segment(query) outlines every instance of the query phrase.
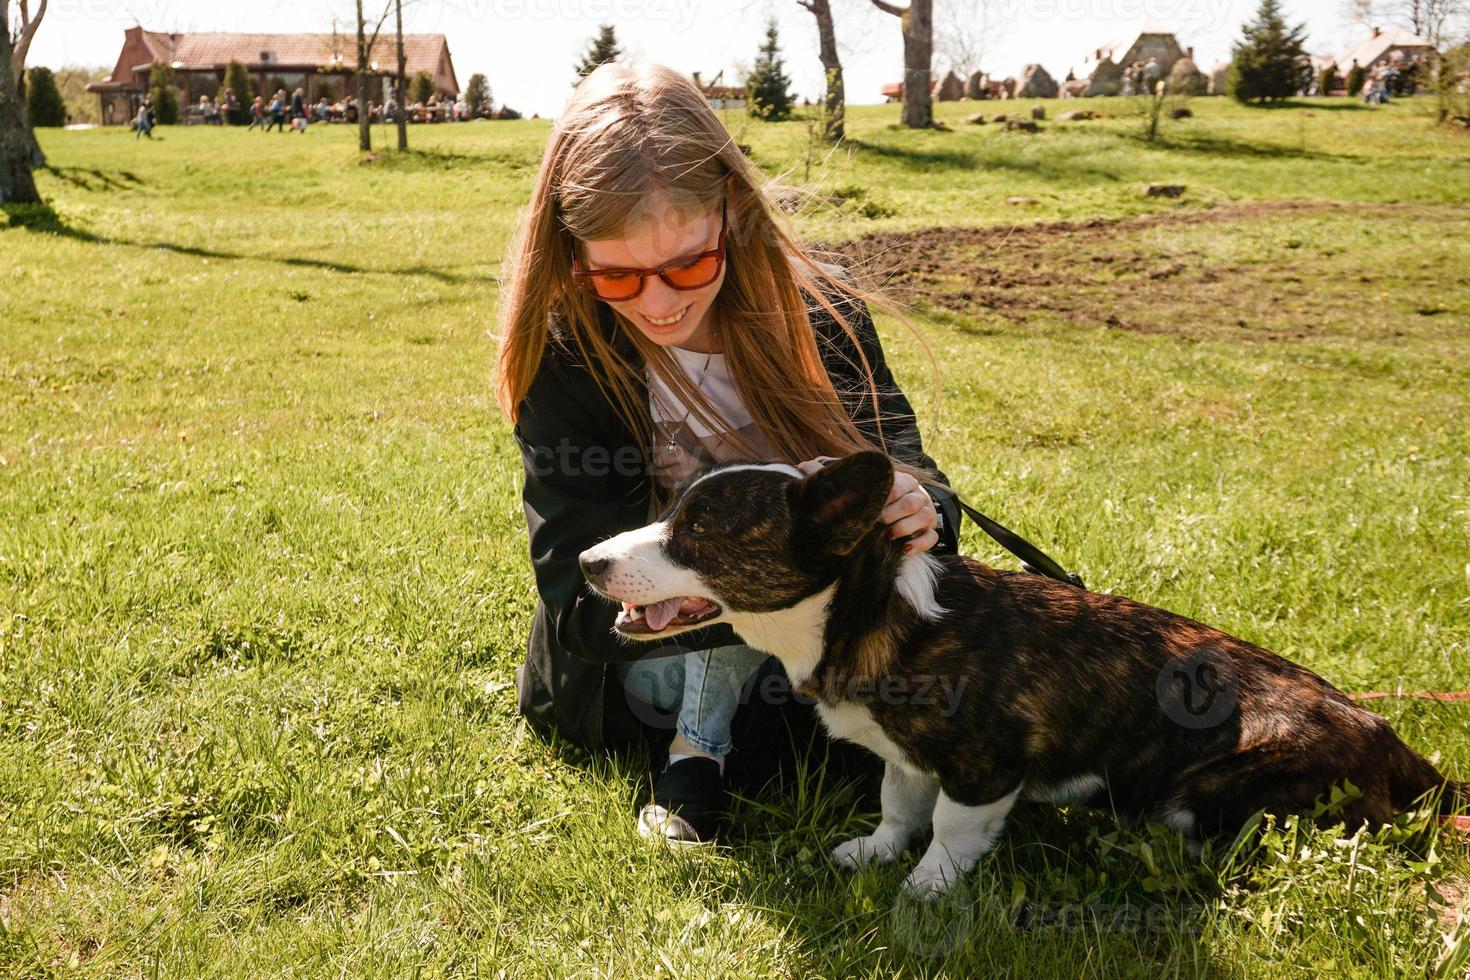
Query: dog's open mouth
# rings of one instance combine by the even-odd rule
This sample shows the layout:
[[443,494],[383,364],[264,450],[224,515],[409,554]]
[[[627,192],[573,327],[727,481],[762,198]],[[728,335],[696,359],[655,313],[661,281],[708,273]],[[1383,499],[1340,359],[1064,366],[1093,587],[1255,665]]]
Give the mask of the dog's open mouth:
[[654,635],[671,628],[693,626],[717,616],[721,611],[719,606],[703,598],[683,596],[669,599],[620,611],[614,625],[618,632],[631,635]]

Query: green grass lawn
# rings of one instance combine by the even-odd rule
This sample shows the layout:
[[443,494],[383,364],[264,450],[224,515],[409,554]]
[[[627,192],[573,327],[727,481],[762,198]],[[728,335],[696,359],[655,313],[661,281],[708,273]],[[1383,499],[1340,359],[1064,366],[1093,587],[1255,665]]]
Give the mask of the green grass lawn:
[[[489,390],[500,259],[527,195],[549,124],[524,122],[413,129],[414,153],[360,164],[346,127],[289,135],[172,128],[150,144],[118,130],[45,134],[47,208],[7,208],[0,234],[0,967],[5,975],[752,975],[1319,976],[1453,975],[1470,960],[1470,845],[1412,824],[1357,838],[1278,827],[1248,853],[1191,861],[1168,833],[1125,833],[1079,809],[1027,806],[954,900],[921,910],[896,899],[907,866],[840,874],[826,852],[876,819],[815,763],[793,791],[741,801],[725,847],[677,855],[643,844],[631,826],[644,759],[586,759],[540,741],[518,720],[512,682],[534,604],[519,501],[520,460]],[[904,260],[894,281],[938,367],[895,321],[880,324],[935,456],[971,501],[1029,535],[1100,588],[1199,618],[1298,660],[1348,691],[1470,689],[1470,137],[1430,126],[1424,106],[1315,101],[1267,112],[1204,99],[1149,146],[1116,99],[1089,103],[1112,117],[1021,134],[964,123],[976,103],[939,105],[952,132],[901,132],[895,106],[853,109],[849,148],[812,149],[806,124],[728,123],[761,166],[817,193],[795,224],[805,235]],[[1410,742],[1460,778],[1470,778],[1470,707],[1391,699],[1373,702]],[[1015,562],[968,526],[967,552],[1009,567]],[[1180,200],[1145,198],[1144,183],[1185,184]]]

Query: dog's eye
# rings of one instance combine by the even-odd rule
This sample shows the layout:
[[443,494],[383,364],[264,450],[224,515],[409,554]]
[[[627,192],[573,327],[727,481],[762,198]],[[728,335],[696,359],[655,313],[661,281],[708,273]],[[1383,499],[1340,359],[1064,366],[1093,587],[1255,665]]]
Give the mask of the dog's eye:
[[707,529],[704,523],[699,521],[695,521],[690,523],[687,530],[690,535],[695,537],[702,536],[706,533]]

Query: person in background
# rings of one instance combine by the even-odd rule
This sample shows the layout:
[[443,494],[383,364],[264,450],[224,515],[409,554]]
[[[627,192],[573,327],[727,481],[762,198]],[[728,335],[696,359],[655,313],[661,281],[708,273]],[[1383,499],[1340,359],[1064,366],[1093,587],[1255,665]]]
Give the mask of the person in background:
[[1139,94],[1153,94],[1156,84],[1162,76],[1162,67],[1154,57],[1150,57],[1142,69],[1142,79],[1143,83]]
[[271,101],[268,110],[269,121],[265,131],[269,132],[273,127],[284,134],[286,125],[287,101],[285,89],[279,89]]
[[251,107],[251,121],[246,131],[259,127],[264,131],[266,127],[266,106],[263,96],[256,96],[253,101]]
[[151,140],[154,123],[153,108],[151,96],[144,96],[134,121],[135,139],[145,135]]
[[304,134],[308,125],[309,119],[305,104],[304,88],[298,87],[291,96],[290,109],[292,128],[300,130]]

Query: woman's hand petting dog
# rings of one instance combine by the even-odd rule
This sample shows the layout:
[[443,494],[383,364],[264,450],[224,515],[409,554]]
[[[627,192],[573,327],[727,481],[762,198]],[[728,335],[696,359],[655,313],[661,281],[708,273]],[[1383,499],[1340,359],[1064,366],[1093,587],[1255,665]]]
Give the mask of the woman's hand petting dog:
[[[930,550],[939,542],[939,536],[935,526],[937,522],[937,512],[933,499],[913,475],[895,469],[894,482],[879,519],[887,526],[887,536],[892,540],[906,539],[903,553],[909,554]],[[836,458],[821,456],[797,464],[798,468],[807,475],[817,472]]]

